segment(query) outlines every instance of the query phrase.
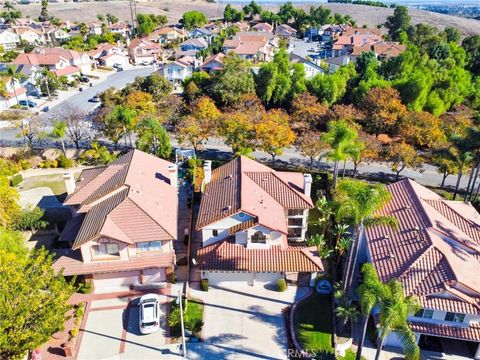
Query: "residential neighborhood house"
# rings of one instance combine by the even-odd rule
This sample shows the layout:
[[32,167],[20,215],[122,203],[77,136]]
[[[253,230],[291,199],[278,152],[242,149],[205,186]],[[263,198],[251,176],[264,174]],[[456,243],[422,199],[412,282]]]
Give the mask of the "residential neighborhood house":
[[[480,359],[480,279],[477,271],[480,267],[480,215],[470,203],[446,200],[432,191],[407,178],[387,186],[392,199],[378,214],[392,216],[398,220],[398,228],[378,225],[366,228],[358,263],[368,261],[373,263],[382,281],[387,282],[392,279],[398,279],[402,284],[406,295],[415,295],[420,299],[421,310],[409,317],[409,324],[418,339],[426,337],[436,337],[442,341],[471,342],[478,343],[475,359]],[[400,346],[397,333],[390,333],[385,344],[393,346]]]
[[71,172],[65,175],[68,196],[63,204],[70,207],[73,217],[67,224],[59,240],[71,246],[52,264],[56,271],[62,270],[65,276],[83,275],[85,279],[93,284],[95,293],[119,291],[144,284],[157,284],[167,281],[173,272],[175,260],[173,243],[177,238],[177,169],[176,165],[152,155],[136,150],[132,150],[107,166],[101,166],[83,170],[76,183]]
[[317,249],[297,244],[305,244],[305,236],[309,209],[314,206],[310,197],[312,179],[310,175],[291,172],[277,172],[247,157],[241,156],[212,171],[210,161],[206,161],[204,167],[205,178],[202,185],[204,189],[196,225],[197,231],[201,232],[203,246],[197,253],[197,270],[201,271],[202,278],[208,279],[210,284],[271,284],[285,277],[294,281],[309,280],[319,272],[323,271],[323,266],[316,253]]

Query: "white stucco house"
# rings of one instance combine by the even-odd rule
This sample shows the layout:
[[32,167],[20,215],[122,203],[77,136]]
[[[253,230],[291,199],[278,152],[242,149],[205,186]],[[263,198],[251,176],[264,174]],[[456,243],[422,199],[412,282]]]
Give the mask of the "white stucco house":
[[309,174],[278,172],[246,157],[241,156],[217,169],[211,170],[211,162],[206,161],[204,168],[205,176],[203,193],[196,228],[201,234],[203,247],[197,252],[197,269],[212,285],[237,284],[274,284],[279,279],[285,278],[296,281],[303,277],[309,280],[313,274],[323,271],[323,266],[316,253],[316,248],[304,246],[307,227],[308,212],[313,206],[310,196],[312,179]]
[[173,243],[177,238],[177,166],[169,162],[138,150],[132,150],[109,165],[83,170],[76,183],[71,173],[64,175],[68,196],[63,204],[70,207],[73,217],[66,225],[59,240],[71,248],[59,253],[53,266],[56,271],[63,270],[63,275],[67,276],[80,275],[93,284],[95,293],[123,291],[143,285],[155,285],[166,282],[173,273],[175,258]]
[[0,30],[0,46],[2,46],[5,51],[12,50],[16,48],[19,45],[20,41],[20,36],[14,32],[9,29],[2,29],[4,30]]

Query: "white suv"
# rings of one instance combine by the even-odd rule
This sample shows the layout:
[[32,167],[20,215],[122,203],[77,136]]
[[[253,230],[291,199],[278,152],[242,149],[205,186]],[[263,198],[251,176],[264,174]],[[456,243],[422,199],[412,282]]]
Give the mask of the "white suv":
[[156,331],[160,328],[160,308],[159,297],[155,294],[147,294],[140,297],[139,308],[139,326],[141,334],[147,334],[152,333]]

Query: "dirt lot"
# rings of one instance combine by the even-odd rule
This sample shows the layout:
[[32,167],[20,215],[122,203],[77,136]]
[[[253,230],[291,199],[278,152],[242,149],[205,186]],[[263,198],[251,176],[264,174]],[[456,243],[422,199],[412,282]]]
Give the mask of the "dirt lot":
[[[129,2],[116,0],[106,2],[54,3],[49,3],[48,9],[50,14],[73,22],[94,20],[98,14],[112,13],[126,22],[130,17],[130,11]],[[156,0],[152,1],[137,1],[137,13],[154,13],[167,15],[171,22],[177,22],[184,12],[194,9],[204,12],[210,18],[216,18],[222,16],[225,3],[209,3],[199,0]],[[414,23],[422,22],[442,28],[446,26],[456,26],[463,34],[480,34],[480,21],[456,17],[419,10],[409,9]],[[337,4],[321,4],[337,12],[350,15],[361,25],[375,26],[385,21],[386,17],[392,13],[392,9],[365,6],[361,5]],[[40,12],[40,4],[31,4],[29,5],[20,5],[19,9],[26,15],[37,17]],[[262,5],[265,9],[278,10],[278,5]],[[301,7],[310,8],[311,4],[301,3]],[[235,6],[240,7],[240,4]]]

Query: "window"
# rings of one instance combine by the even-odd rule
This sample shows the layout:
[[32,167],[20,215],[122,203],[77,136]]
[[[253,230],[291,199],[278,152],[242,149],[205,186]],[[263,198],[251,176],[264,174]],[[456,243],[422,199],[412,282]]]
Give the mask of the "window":
[[300,228],[289,228],[288,231],[288,237],[291,238],[298,238],[302,236],[302,229]]
[[138,242],[137,245],[138,252],[144,252],[161,251],[162,249],[162,245],[161,241],[153,241],[151,242]]
[[448,312],[447,313],[445,317],[445,321],[462,323],[464,321],[465,315],[466,314]]
[[414,314],[416,315],[414,316],[428,319],[432,319],[433,315],[433,310],[427,309],[420,309],[417,313]]
[[289,209],[288,212],[288,216],[303,216],[304,210],[302,209]]
[[303,218],[291,218],[289,219],[288,220],[288,225],[291,226],[302,226],[303,224]]
[[218,235],[218,230],[212,230],[212,235],[213,237],[217,237]]
[[115,256],[119,256],[119,249],[118,244],[114,243],[103,243],[101,244],[92,246],[93,256],[96,257]]
[[258,243],[265,244],[266,242],[266,235],[261,232],[262,231],[257,231],[252,235],[251,240],[252,243]]

